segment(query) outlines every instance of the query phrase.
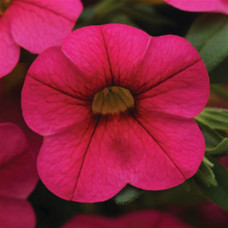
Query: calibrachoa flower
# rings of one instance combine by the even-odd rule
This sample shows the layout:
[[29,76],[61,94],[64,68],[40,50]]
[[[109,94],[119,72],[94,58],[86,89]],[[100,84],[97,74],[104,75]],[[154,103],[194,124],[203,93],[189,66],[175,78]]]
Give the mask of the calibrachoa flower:
[[174,217],[165,213],[151,210],[152,211],[144,211],[136,212],[126,215],[123,216],[116,219],[109,219],[104,217],[83,215],[79,215],[74,217],[73,219],[63,226],[63,228],[102,228],[117,228],[115,227],[122,228],[128,228],[126,227],[137,228],[141,227],[146,228],[168,228],[166,227],[173,228],[190,228],[190,226],[186,225]]
[[107,24],[109,25],[84,27],[73,32],[64,42],[62,47],[52,47],[41,54],[35,61],[28,72],[22,93],[22,105],[24,117],[28,125],[35,131],[45,137],[38,159],[38,171],[41,178],[48,189],[64,199],[85,202],[93,202],[106,200],[114,196],[128,183],[139,188],[150,190],[158,190],[170,188],[180,184],[195,174],[203,158],[205,147],[204,138],[196,123],[192,118],[200,113],[209,98],[209,81],[206,69],[199,55],[189,42],[182,38],[171,35],[156,37],[152,37],[140,30],[129,26],[117,24]]
[[226,0],[163,0],[167,3],[177,8],[185,11],[202,12],[218,12],[226,14],[228,14],[228,1]]
[[11,227],[24,228],[30,228],[35,227],[35,216],[32,207],[26,199],[31,192],[34,188],[37,182],[37,175],[35,161],[35,157],[33,153],[29,150],[27,142],[23,133],[16,125],[9,123],[0,123],[0,146],[1,150],[0,157],[0,221],[0,227],[11,228]]
[[21,46],[29,51],[33,53],[39,53],[51,46],[60,45],[62,41],[71,30],[73,27],[78,17],[82,10],[82,5],[80,0],[5,0],[1,0],[0,5],[0,77],[1,77],[9,73],[14,67],[18,61],[20,51],[19,46]]

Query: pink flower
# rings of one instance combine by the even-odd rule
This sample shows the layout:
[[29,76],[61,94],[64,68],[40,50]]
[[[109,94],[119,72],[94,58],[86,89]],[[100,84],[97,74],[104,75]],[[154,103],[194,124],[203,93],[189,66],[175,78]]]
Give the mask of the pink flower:
[[228,14],[228,1],[226,0],[163,0],[167,3],[177,8],[185,11],[200,12],[217,12],[221,13]]
[[33,210],[31,206],[27,200],[25,200],[34,188],[37,182],[37,175],[35,161],[35,157],[33,153],[29,150],[27,142],[23,133],[16,125],[9,123],[0,123],[0,147],[1,149],[0,158],[0,223],[1,227],[6,227],[29,228],[35,227],[35,216]]
[[19,46],[21,46],[29,51],[33,53],[39,53],[51,46],[60,45],[62,41],[71,30],[73,27],[78,17],[82,10],[82,5],[80,0],[64,0],[66,1],[58,0],[1,0],[0,7],[0,77],[2,77],[10,72],[14,67],[18,61],[20,51]]
[[156,37],[152,37],[140,30],[129,26],[117,24],[108,25],[84,27],[73,32],[64,42],[62,48],[56,47],[51,48],[42,53],[35,61],[28,72],[22,93],[22,101],[23,115],[29,127],[39,134],[45,136],[38,158],[38,171],[41,178],[48,189],[63,199],[85,202],[93,202],[106,200],[114,196],[128,183],[139,188],[150,190],[160,190],[170,188],[180,184],[195,174],[203,158],[205,147],[204,138],[198,126],[192,118],[200,113],[209,98],[209,78],[205,67],[199,55],[189,42],[182,38],[171,35]]
[[152,211],[147,210],[149,211],[144,211],[136,212],[126,215],[120,217],[116,219],[109,219],[104,217],[83,215],[79,215],[74,217],[73,219],[63,226],[63,228],[102,228],[116,228],[116,227],[120,228],[124,228],[128,227],[133,228],[140,228],[138,227],[147,228],[168,228],[166,227],[173,228],[190,228],[190,226],[186,225],[174,217],[165,213],[160,212],[156,211]]
[[207,203],[198,207],[197,206],[198,213],[200,217],[203,221],[205,225],[208,225],[205,227],[218,227],[223,228],[227,227],[228,221],[228,212],[225,210],[212,203]]

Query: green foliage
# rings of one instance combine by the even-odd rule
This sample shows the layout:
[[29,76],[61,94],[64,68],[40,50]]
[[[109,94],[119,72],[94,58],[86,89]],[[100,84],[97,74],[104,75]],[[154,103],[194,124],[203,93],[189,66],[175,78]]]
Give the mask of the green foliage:
[[228,154],[228,138],[223,138],[221,142],[216,145],[218,146],[212,147],[206,147],[206,152],[207,154],[217,156],[226,154],[227,156]]
[[204,135],[206,143],[206,154],[200,167],[197,173],[193,179],[199,188],[203,195],[224,209],[228,210],[228,170],[216,161],[212,156],[223,156],[227,154],[228,150],[228,140],[227,136],[228,126],[228,110],[224,109],[212,108],[205,108],[200,114],[200,115],[195,118],[199,125]]
[[195,178],[199,180],[202,184],[208,187],[215,186],[217,186],[217,183],[214,172],[213,171],[214,164],[209,161],[205,156],[201,165],[195,176]]
[[211,128],[207,126],[202,124],[203,123],[198,122],[199,125],[204,136],[206,143],[206,150],[207,152],[207,148],[214,148],[218,146],[224,138],[224,136],[220,134],[221,133],[216,130],[212,129]]
[[205,125],[206,125],[212,129],[214,129],[228,131],[228,110],[224,109],[212,108],[205,108],[200,114],[200,115],[195,118],[197,121]]
[[211,91],[216,94],[221,98],[228,101],[228,87],[226,87],[220,84],[214,84],[212,85],[211,86]]
[[[210,72],[210,75],[211,83],[227,83],[228,81],[228,57],[227,57],[219,64],[218,65],[218,66]],[[228,40],[227,41],[228,43]]]
[[195,118],[199,125],[204,135],[206,143],[206,154],[212,155],[217,157],[218,156],[223,156],[227,154],[228,152],[228,140],[227,136],[228,124],[228,110],[224,109],[212,108],[205,108],[200,114],[200,115]]
[[209,161],[213,163],[213,173],[214,173],[217,184],[216,186],[210,185],[209,186],[200,180],[197,176],[194,178],[196,183],[200,190],[203,194],[205,196],[210,200],[215,203],[219,206],[227,210],[228,210],[228,170],[225,168],[219,163],[214,159],[211,156]]
[[175,22],[171,19],[166,17],[166,16],[159,13],[155,10],[153,6],[149,6],[141,3],[137,1],[119,0],[118,1],[114,0],[101,0],[98,4],[86,8],[81,15],[77,23],[75,28],[84,27],[82,26],[111,23],[118,23],[125,24],[140,28],[145,30],[146,28],[154,34],[160,34],[162,30],[167,27],[171,28],[175,26]]
[[193,24],[187,34],[186,37],[196,48],[199,52],[210,74],[211,80],[213,82],[228,82],[228,66],[227,62],[228,52],[228,16],[224,15],[210,14],[205,14],[207,15],[200,16]]
[[121,192],[114,197],[114,200],[116,204],[121,205],[127,204],[132,202],[133,201],[141,195],[143,191],[132,186],[128,185],[121,191]]

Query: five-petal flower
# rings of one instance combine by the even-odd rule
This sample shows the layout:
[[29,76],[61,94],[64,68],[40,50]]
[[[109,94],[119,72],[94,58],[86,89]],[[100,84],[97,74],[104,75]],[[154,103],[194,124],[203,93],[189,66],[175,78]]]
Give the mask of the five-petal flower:
[[53,192],[64,199],[85,202],[93,202],[106,200],[114,196],[128,183],[139,188],[150,190],[160,190],[170,188],[182,183],[195,174],[202,160],[205,149],[205,144],[203,136],[198,126],[192,118],[200,113],[207,102],[209,95],[209,78],[205,67],[198,53],[189,42],[182,38],[171,35],[156,37],[152,37],[140,30],[129,26],[117,24],[110,24],[101,26],[91,26],[78,29],[66,38],[62,47],[53,47],[42,53],[35,61],[28,72],[22,92],[22,107],[24,117],[28,125],[36,132],[44,136],[44,142],[38,157],[38,172],[45,185]]

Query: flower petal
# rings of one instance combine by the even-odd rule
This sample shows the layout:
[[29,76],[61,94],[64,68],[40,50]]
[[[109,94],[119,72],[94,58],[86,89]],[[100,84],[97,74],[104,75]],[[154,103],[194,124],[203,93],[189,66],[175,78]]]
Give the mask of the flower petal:
[[48,135],[60,131],[60,130],[73,124],[84,120],[91,117],[90,104],[90,100],[79,92],[81,87],[81,83],[82,79],[77,70],[73,65],[61,51],[60,48],[53,47],[41,54],[29,70],[25,81],[22,93],[22,101],[23,115],[27,124],[36,132],[43,135]]
[[107,25],[86,27],[75,31],[64,41],[63,51],[72,61],[83,74],[84,80],[90,81],[94,86],[99,89],[107,86],[119,84],[121,78],[125,78],[122,80],[129,80],[134,71],[134,66],[142,59],[150,41],[150,36],[141,30],[130,26],[118,24],[109,24]]
[[6,75],[11,72],[16,65],[19,59],[20,52],[20,48],[19,47],[15,42],[12,37],[10,33],[10,27],[8,21],[6,17],[0,17],[0,78]]
[[28,201],[19,199],[13,199],[0,197],[0,223],[1,227],[8,228],[16,227],[19,228],[33,228],[35,227],[36,217],[35,219],[35,214],[32,207],[31,206]]
[[65,55],[73,62],[77,69],[81,72],[81,76],[83,77],[85,88],[88,87],[88,91],[84,91],[88,94],[91,86],[94,90],[93,92],[98,92],[102,88],[111,85],[112,81],[112,77],[111,72],[109,60],[107,55],[107,51],[104,42],[104,40],[101,29],[101,26],[90,26],[88,27],[80,28],[69,35],[64,41],[62,49]]
[[199,55],[192,45],[184,39],[176,36],[169,35],[160,37],[152,38],[151,44],[146,54],[143,62],[139,67],[138,71],[129,83],[131,88],[135,88],[134,90],[137,95],[137,102],[144,107],[153,111],[163,112],[185,117],[191,118],[199,114],[208,101],[209,95],[209,77],[206,69]]
[[122,176],[121,168],[115,154],[113,156],[111,152],[104,149],[102,137],[104,133],[102,128],[102,132],[97,134],[100,130],[97,128],[100,126],[93,122],[87,123],[82,122],[82,123],[72,127],[71,129],[58,135],[50,136],[45,138],[38,157],[38,170],[40,178],[48,189],[58,196],[65,199],[70,200],[84,202],[94,202],[107,200],[115,195],[118,191],[124,187],[125,183]]
[[130,80],[132,76],[135,72],[135,70],[141,62],[149,46],[151,39],[149,35],[141,30],[127,25],[113,24],[106,25],[100,26],[100,28],[103,38],[103,42],[104,40],[103,46],[105,46],[108,58],[113,79],[113,85],[119,85],[123,86]]
[[28,50],[33,53],[39,53],[43,51],[49,47],[54,46],[61,45],[62,41],[66,36],[72,29],[78,17],[82,10],[82,5],[80,0],[66,0],[63,5],[62,0],[53,1],[39,0],[15,0],[10,7],[7,12],[10,16],[11,30],[13,37],[17,44]]
[[0,147],[2,152],[0,154],[0,167],[9,162],[15,157],[19,155],[29,148],[25,137],[23,133],[15,124],[11,123],[0,123]]
[[[194,120],[188,120],[167,115],[162,114],[152,113],[148,110],[140,110],[138,114],[134,117],[140,128],[144,131],[144,136],[142,131],[141,135],[147,145],[149,141],[146,141],[146,134],[156,143],[156,146],[150,146],[152,154],[158,154],[168,157],[169,163],[164,164],[164,158],[159,159],[153,159],[150,169],[159,171],[157,178],[151,178],[151,183],[145,182],[146,176],[144,177],[144,183],[139,179],[131,183],[140,188],[152,189],[158,190],[168,188],[180,184],[181,179],[174,179],[175,175],[178,177],[177,172],[181,175],[183,179],[187,179],[193,176],[198,169],[202,161],[205,151],[205,141],[202,133]],[[170,172],[170,168],[174,165],[177,173],[173,175]],[[159,175],[163,175],[162,178],[159,179]],[[173,176],[173,180],[169,178]]]
[[[97,123],[82,123],[61,134],[47,137],[44,142],[38,158],[38,170],[41,178],[47,188],[59,196],[65,199],[83,202],[94,202],[107,200],[116,194],[128,183],[140,188],[150,190],[160,190],[176,186],[192,176],[197,170],[203,157],[205,148],[203,136],[195,122],[190,120],[163,118],[153,116],[152,119],[147,118],[149,124],[140,118],[136,119],[130,116],[116,116],[97,119]],[[156,130],[157,126],[162,126],[166,123],[165,130]],[[161,121],[157,124],[151,123],[151,121]]]
[[25,137],[23,133],[16,125],[9,123],[0,124],[0,146],[1,150],[0,163],[0,195],[12,197],[17,198],[26,198],[31,192],[34,188],[38,178],[37,177],[36,167],[35,160],[35,156],[29,149]]
[[203,12],[203,11],[210,12],[218,12],[228,14],[228,4],[227,0],[186,0],[163,0],[167,3],[173,6],[182,10],[188,11]]

